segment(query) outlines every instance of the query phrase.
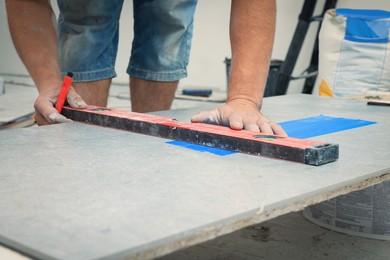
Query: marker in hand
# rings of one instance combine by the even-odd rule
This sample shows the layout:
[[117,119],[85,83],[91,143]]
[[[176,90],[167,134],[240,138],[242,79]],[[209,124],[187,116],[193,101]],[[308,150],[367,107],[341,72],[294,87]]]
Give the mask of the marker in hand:
[[68,92],[72,83],[73,72],[68,72],[64,79],[58,99],[55,107],[58,112],[61,113],[66,99],[68,94]]

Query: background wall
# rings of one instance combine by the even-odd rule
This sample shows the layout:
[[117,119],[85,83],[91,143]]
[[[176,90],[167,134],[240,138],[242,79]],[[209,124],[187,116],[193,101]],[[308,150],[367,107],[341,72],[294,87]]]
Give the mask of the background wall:
[[[219,88],[223,90],[226,88],[226,77],[224,59],[230,56],[230,49],[228,32],[230,9],[230,0],[199,0],[195,20],[195,24],[189,68],[188,67],[189,77],[181,81],[180,86],[189,86]],[[277,22],[275,42],[272,57],[274,59],[284,59],[297,23],[303,0],[277,0]],[[0,75],[9,73],[28,74],[14,49],[8,30],[4,1],[0,1]],[[128,77],[125,71],[127,66],[133,34],[132,29],[132,1],[127,0],[124,5],[121,19],[120,38],[118,57],[116,66],[118,77],[113,80],[117,83],[127,83]],[[317,29],[318,24],[312,22],[293,75],[299,74],[308,66]],[[349,8],[381,9],[390,10],[390,0],[339,0],[338,7]],[[291,81],[288,93],[294,93],[302,91],[303,80]],[[315,13],[320,15],[325,0],[319,0]],[[53,7],[57,13],[56,1],[52,1]]]

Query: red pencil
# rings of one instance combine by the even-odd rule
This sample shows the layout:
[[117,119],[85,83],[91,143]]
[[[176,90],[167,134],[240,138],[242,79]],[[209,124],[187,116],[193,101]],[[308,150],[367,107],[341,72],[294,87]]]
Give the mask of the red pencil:
[[55,107],[58,112],[61,113],[69,90],[72,83],[73,72],[68,72],[64,79],[60,93]]

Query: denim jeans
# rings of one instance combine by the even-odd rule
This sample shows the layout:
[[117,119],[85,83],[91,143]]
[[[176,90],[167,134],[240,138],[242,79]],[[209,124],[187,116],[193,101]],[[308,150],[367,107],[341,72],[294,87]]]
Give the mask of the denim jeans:
[[[174,81],[186,77],[193,30],[193,18],[196,6],[198,0],[133,0],[134,15],[134,37],[127,73],[132,76],[144,79],[158,81]],[[57,0],[60,11],[58,22],[59,44],[59,53],[62,73],[74,72],[74,82],[86,82],[116,77],[115,64],[118,48],[119,26],[119,20],[122,10],[123,0]]]

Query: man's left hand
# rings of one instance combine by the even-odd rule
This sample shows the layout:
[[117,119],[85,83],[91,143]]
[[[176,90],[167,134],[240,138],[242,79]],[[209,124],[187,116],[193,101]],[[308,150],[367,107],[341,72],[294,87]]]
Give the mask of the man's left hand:
[[225,105],[209,111],[203,111],[195,115],[191,118],[191,122],[196,123],[207,123],[228,126],[233,129],[238,130],[248,130],[263,133],[261,134],[272,135],[287,136],[287,135],[283,128],[269,119],[261,113],[258,107],[253,102],[242,99],[237,99],[227,102]]

